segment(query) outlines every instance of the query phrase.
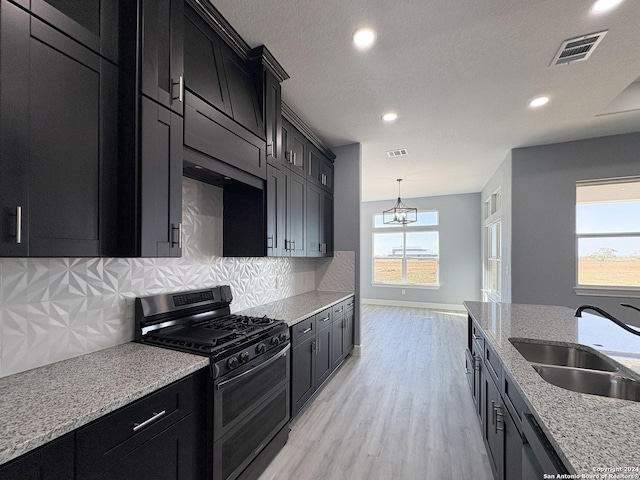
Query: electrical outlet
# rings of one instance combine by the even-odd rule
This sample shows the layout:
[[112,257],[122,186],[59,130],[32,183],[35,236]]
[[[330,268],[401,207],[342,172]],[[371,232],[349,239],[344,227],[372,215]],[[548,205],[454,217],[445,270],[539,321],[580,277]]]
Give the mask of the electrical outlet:
[[406,291],[405,289],[402,289],[401,292],[402,295],[405,295]]

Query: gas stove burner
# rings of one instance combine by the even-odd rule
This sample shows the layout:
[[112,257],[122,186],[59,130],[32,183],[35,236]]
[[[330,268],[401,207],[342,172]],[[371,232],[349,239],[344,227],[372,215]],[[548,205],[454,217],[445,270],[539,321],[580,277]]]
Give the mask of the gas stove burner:
[[178,342],[206,345],[212,347],[244,336],[233,331],[216,329],[217,328],[205,328],[188,326],[184,326],[164,332],[164,336]]

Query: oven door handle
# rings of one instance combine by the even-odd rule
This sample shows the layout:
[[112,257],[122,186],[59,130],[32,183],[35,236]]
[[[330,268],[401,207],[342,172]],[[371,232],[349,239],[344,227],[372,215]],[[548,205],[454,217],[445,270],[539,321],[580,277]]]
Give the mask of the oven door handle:
[[268,360],[232,378],[219,383],[215,386],[217,390],[221,390],[224,386],[235,383],[240,380],[245,376],[256,372],[267,367],[274,362],[279,358],[285,355],[291,348],[291,344],[289,343],[277,353]]

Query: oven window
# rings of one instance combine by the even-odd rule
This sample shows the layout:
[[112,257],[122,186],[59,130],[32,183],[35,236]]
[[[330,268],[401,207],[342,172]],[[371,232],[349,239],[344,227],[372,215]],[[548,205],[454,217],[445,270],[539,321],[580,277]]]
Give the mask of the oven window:
[[257,406],[256,402],[268,393],[275,387],[287,379],[287,366],[288,356],[285,355],[267,367],[261,369],[254,374],[247,375],[246,379],[230,386],[224,389],[222,393],[222,425],[225,426],[236,418],[248,409]]
[[224,441],[221,458],[222,478],[227,479],[247,459],[253,457],[257,450],[261,450],[267,443],[288,420],[288,389],[285,389],[274,398],[234,434]]

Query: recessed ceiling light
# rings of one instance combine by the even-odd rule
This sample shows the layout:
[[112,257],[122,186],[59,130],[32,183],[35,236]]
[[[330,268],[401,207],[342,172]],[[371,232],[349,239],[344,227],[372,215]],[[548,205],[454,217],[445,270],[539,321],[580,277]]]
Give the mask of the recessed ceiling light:
[[386,122],[391,122],[397,119],[398,116],[397,113],[393,112],[388,112],[388,113],[383,114],[381,118]]
[[360,49],[366,49],[372,46],[375,41],[375,33],[372,29],[366,28],[362,28],[353,33],[353,41],[356,47]]
[[533,108],[542,107],[540,106],[546,105],[549,101],[550,100],[548,96],[539,96],[529,101],[529,106]]
[[618,6],[624,0],[596,0],[590,9],[595,13],[602,13],[610,10]]

